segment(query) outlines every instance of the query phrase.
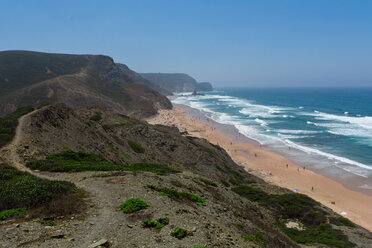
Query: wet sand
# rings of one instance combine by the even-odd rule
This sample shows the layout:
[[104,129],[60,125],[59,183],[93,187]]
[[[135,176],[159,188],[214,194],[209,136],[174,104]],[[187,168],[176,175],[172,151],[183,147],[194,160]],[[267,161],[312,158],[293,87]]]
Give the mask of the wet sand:
[[283,156],[260,147],[259,143],[244,136],[238,133],[236,129],[215,122],[202,115],[198,115],[194,113],[190,116],[190,108],[177,105],[171,110],[161,110],[157,116],[147,120],[152,124],[161,124],[170,126],[175,125],[181,131],[187,131],[190,135],[205,139],[224,148],[236,163],[244,167],[248,172],[257,176],[272,184],[287,188],[291,190],[298,189],[298,192],[305,194],[320,202],[340,214],[346,212],[344,216],[372,232],[372,196],[348,189],[340,183],[295,164]]

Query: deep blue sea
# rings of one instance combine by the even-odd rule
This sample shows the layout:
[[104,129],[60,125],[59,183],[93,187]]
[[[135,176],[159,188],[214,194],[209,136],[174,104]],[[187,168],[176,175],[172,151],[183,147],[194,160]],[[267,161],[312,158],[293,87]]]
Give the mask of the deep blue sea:
[[287,88],[265,89],[237,88],[223,88],[207,93],[203,96],[193,96],[183,93],[178,95],[172,102],[186,105],[204,111],[207,116],[218,122],[235,126],[241,134],[253,139],[274,150],[283,152],[292,148],[302,152],[301,159],[307,163],[312,163],[314,168],[335,167],[366,178],[372,176],[372,88]]

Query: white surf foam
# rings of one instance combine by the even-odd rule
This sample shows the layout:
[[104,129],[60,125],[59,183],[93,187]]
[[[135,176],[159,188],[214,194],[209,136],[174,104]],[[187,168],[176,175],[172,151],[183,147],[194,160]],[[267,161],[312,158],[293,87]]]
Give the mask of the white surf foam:
[[[308,154],[317,154],[325,157],[329,159],[337,160],[344,163],[352,165],[358,166],[365,169],[372,170],[372,165],[366,165],[350,159],[335,155],[328,153],[312,148],[300,145],[293,142],[289,140],[286,140],[285,142],[299,150],[303,151]],[[346,169],[344,167],[340,166],[338,167],[344,169]],[[348,172],[352,172],[354,171],[350,171]]]
[[[210,109],[206,103],[201,103],[197,100],[193,101],[184,97],[179,97],[171,102],[184,104],[211,114],[212,119],[220,123],[234,125],[242,134],[263,144],[273,144],[278,141],[287,146],[291,146],[308,154],[313,154],[322,156],[335,161],[336,162],[338,161],[345,164],[354,165],[367,170],[372,170],[372,165],[366,165],[350,159],[328,153],[312,148],[297,144],[290,140],[299,137],[298,135],[287,135],[290,134],[314,134],[318,131],[311,131],[307,133],[308,130],[286,130],[285,134],[280,138],[260,133],[260,130],[252,126],[244,125],[240,119],[225,113],[219,113]],[[238,105],[241,106],[245,106],[238,112],[256,118],[253,120],[263,126],[267,126],[268,122],[259,118],[282,117],[281,113],[291,110],[291,108],[285,108],[268,106],[253,104],[247,101],[232,97],[226,96],[213,95],[210,99],[217,99],[222,102],[227,102],[235,107]],[[311,114],[307,113],[307,115],[314,115],[321,120],[334,120],[362,125],[370,126],[372,129],[372,117],[361,117],[339,116],[322,113],[316,110]],[[337,166],[349,172],[363,176],[362,173],[355,172],[355,170],[347,168],[339,163],[334,163]],[[307,121],[308,125],[322,126],[329,125],[335,125],[335,123],[315,123],[311,121]]]
[[318,113],[315,118],[321,120],[327,120],[336,121],[354,124],[368,129],[372,129],[372,117],[368,116],[360,117],[347,116],[343,116],[318,112]]
[[294,134],[312,134],[323,133],[320,131],[304,130],[298,130],[282,129],[278,129],[277,131],[281,133]]

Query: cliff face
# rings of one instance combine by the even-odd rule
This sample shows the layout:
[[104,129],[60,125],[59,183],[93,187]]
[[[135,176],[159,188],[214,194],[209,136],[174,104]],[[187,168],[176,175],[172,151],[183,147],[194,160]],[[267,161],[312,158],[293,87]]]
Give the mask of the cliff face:
[[210,91],[214,89],[211,84],[207,82],[199,83],[193,78],[187,74],[179,73],[140,73],[141,76],[148,80],[152,83],[161,87],[171,92],[182,92],[205,91]]
[[156,114],[158,108],[171,108],[171,104],[168,99],[159,93],[161,89],[131,70],[126,65],[114,63],[113,59],[107,56],[97,55],[77,55],[55,54],[21,51],[0,52],[0,117],[24,105],[36,105],[55,103],[66,103],[69,107],[77,108],[91,106],[102,106],[116,112],[139,118],[146,117]]

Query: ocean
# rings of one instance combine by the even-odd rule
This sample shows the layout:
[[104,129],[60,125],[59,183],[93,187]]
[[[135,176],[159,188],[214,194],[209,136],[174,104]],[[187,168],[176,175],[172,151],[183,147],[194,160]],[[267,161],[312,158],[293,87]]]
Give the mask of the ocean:
[[300,165],[307,166],[316,171],[326,171],[326,174],[340,178],[345,176],[344,172],[350,173],[356,176],[364,178],[358,187],[372,190],[372,88],[274,88],[267,89],[237,88],[221,88],[211,92],[207,92],[200,96],[193,96],[189,93],[180,93],[171,99],[173,103],[186,105],[202,111],[210,118],[220,123],[234,126],[240,133],[259,142],[262,146],[286,156]]

